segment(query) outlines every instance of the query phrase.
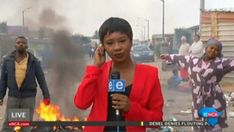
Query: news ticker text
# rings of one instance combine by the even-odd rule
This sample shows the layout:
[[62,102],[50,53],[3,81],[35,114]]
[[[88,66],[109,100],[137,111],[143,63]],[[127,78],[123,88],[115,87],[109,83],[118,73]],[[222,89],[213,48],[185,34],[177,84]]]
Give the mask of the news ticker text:
[[70,126],[78,126],[76,127],[83,126],[143,126],[147,127],[162,126],[203,126],[210,125],[206,122],[200,121],[159,121],[161,122],[156,121],[144,122],[146,121],[132,122],[126,122],[128,121],[122,122],[115,122],[107,121],[109,122],[103,121],[76,121],[78,122],[70,121],[53,121],[49,122],[41,121],[35,121],[31,122],[27,121],[12,121],[8,122],[8,124],[10,127],[19,126],[23,127],[32,126]]

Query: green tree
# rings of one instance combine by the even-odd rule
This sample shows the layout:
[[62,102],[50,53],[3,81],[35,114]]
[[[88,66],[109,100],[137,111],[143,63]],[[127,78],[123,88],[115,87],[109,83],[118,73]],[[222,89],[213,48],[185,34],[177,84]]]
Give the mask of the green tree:
[[45,29],[44,28],[40,28],[38,32],[39,37],[38,35],[39,39],[44,39],[45,35]]
[[1,22],[0,25],[0,33],[8,34],[7,33],[7,23],[5,22]]
[[72,41],[77,44],[86,44],[91,42],[91,41],[90,37],[87,37],[82,35],[76,34],[78,35],[73,35],[72,37]]
[[95,34],[91,37],[94,39],[99,39],[99,34],[97,29],[94,33]]

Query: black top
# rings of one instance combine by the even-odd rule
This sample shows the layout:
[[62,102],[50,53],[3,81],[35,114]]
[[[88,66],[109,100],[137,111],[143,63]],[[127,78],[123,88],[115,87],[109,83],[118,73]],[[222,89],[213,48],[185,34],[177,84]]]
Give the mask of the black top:
[[[116,111],[112,106],[112,99],[111,94],[113,93],[108,93],[108,108],[107,121],[117,121],[117,119],[115,112]],[[115,132],[117,131],[117,127],[115,126],[106,126],[104,129],[105,132]],[[122,93],[120,93],[129,97],[131,91],[132,85],[132,84],[130,85],[125,88],[125,92]],[[120,132],[124,132],[126,131],[126,127],[122,126],[120,126],[119,129]],[[119,117],[120,119],[118,121],[125,121],[125,119],[122,115],[120,110],[120,117]]]

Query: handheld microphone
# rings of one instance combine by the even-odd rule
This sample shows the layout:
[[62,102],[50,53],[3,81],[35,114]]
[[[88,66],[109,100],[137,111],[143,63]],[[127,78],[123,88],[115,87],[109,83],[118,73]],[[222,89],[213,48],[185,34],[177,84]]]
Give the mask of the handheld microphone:
[[[110,78],[109,83],[108,92],[113,93],[120,93],[125,92],[125,84],[126,84],[125,80],[121,80],[120,77],[120,72],[116,71],[116,72],[111,73],[111,80]],[[116,116],[119,116],[120,114],[119,110],[117,108],[116,110]]]

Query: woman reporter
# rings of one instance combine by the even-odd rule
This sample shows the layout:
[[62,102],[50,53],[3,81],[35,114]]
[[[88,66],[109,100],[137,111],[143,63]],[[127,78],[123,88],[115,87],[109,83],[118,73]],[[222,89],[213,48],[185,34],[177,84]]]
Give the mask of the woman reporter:
[[[121,114],[121,121],[162,121],[163,113],[163,99],[161,91],[161,88],[158,76],[158,69],[154,67],[142,64],[136,64],[132,61],[130,56],[130,52],[132,45],[132,40],[133,36],[131,27],[129,23],[125,20],[121,18],[117,18],[111,17],[104,22],[101,26],[99,30],[99,34],[100,40],[102,44],[101,47],[98,47],[94,55],[94,61],[93,65],[87,66],[84,78],[79,86],[76,94],[74,100],[76,106],[82,109],[86,109],[92,106],[92,108],[87,120],[90,121],[116,121],[115,116],[115,111],[116,109],[120,110]],[[108,93],[108,81],[112,72],[119,71],[120,73],[120,78],[126,81],[125,93],[121,94],[118,93],[114,94]],[[86,126],[84,131],[116,131],[116,127],[112,126],[108,127],[101,126],[101,127]],[[135,131],[133,132],[145,131],[145,127],[133,126],[128,126],[124,127],[120,127],[120,131]],[[105,51],[111,59],[111,61],[106,61]]]

